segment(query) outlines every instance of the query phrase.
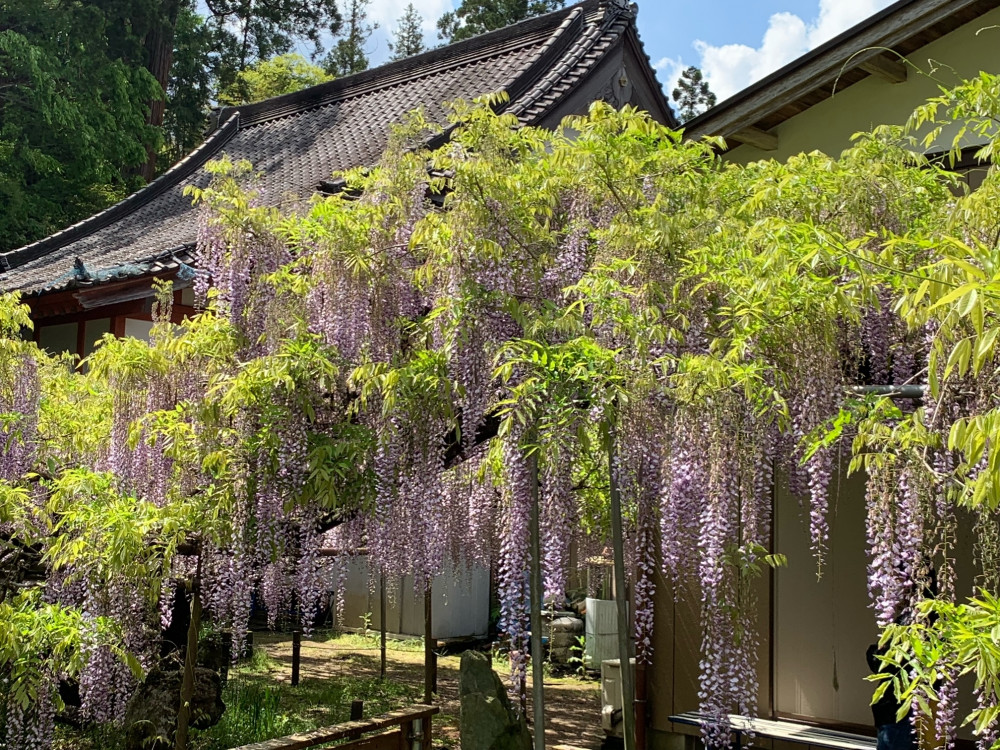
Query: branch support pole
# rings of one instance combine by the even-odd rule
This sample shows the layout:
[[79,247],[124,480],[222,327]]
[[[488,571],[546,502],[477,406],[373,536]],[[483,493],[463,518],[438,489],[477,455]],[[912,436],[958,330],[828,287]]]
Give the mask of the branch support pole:
[[635,750],[635,724],[634,705],[635,693],[633,676],[630,665],[630,648],[629,609],[624,560],[623,526],[621,500],[615,469],[615,458],[617,435],[613,425],[610,431],[609,450],[609,470],[613,559],[618,631],[618,646],[620,665],[620,682],[622,690],[622,706],[624,745],[625,750]]
[[292,659],[291,686],[295,687],[299,685],[300,679],[301,651],[301,641],[302,631],[296,628],[293,632]]
[[384,681],[386,677],[387,659],[387,625],[386,614],[387,602],[385,576],[383,572],[380,577],[380,581],[379,585],[380,589],[380,680]]
[[432,592],[432,583],[428,581],[424,596],[424,618],[425,622],[424,653],[425,660],[424,703],[428,705],[433,705],[433,695],[436,690],[437,674],[436,655],[434,651],[434,642],[432,638],[432,611],[433,607]]
[[542,618],[541,611],[543,598],[541,564],[538,453],[536,447],[532,445],[528,460],[531,495],[530,536],[531,551],[530,578],[530,598],[531,655],[533,690],[533,722],[534,750],[545,750],[544,728],[544,676],[543,669],[544,657],[542,645]]

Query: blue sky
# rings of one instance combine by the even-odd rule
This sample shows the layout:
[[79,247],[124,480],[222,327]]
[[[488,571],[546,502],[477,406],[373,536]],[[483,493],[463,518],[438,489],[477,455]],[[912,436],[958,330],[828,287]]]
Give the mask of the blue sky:
[[669,91],[676,76],[683,67],[692,64],[700,66],[720,100],[756,81],[890,4],[890,0],[748,0],[744,3],[725,0],[702,0],[692,3],[673,2],[668,0],[639,0],[639,30],[660,77]]
[[[689,64],[701,67],[720,101],[888,5],[890,0],[697,0],[637,0],[639,8],[639,32],[668,94],[681,69]],[[381,25],[369,42],[372,65],[383,63],[389,56],[387,41],[408,0],[372,0],[369,10],[370,17]],[[433,23],[443,12],[458,4],[457,0],[413,0],[425,20],[425,37],[430,44],[438,44]]]

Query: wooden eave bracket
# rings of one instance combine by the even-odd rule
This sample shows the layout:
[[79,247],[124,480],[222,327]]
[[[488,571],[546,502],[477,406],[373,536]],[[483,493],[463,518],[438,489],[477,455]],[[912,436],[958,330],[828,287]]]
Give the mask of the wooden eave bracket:
[[905,64],[899,61],[880,54],[860,64],[860,68],[871,75],[876,76],[890,83],[904,83],[907,79],[907,68]]
[[728,138],[746,145],[752,146],[765,151],[773,151],[778,149],[778,136],[753,126],[749,126],[742,129],[731,134]]

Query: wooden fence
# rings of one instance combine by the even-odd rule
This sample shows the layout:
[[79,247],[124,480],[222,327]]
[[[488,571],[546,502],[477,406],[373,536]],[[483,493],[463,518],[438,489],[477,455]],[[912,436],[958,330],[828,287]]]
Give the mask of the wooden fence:
[[354,750],[430,750],[432,735],[432,716],[439,713],[439,707],[419,704],[368,719],[348,722],[302,734],[294,735],[236,748],[233,750],[300,750],[319,746],[340,740],[350,740],[336,747]]

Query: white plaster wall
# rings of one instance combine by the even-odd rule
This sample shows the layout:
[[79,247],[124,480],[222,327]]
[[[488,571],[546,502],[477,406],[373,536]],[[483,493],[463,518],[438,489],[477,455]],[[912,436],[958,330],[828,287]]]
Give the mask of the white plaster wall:
[[[807,512],[781,481],[776,494],[775,523],[775,550],[788,556],[788,565],[775,573],[774,610],[774,695],[776,712],[815,721],[872,726],[870,701],[875,685],[863,679],[870,673],[865,656],[867,647],[877,639],[877,629],[867,593],[867,563],[865,481],[861,473],[850,477],[835,475],[830,487],[830,546],[820,579],[810,547]],[[976,569],[973,558],[974,522],[969,513],[959,510],[957,548],[952,554],[957,575],[957,592],[961,598],[974,592]],[[960,717],[973,709],[970,683],[961,684]],[[973,736],[965,729],[959,735],[967,740]]]
[[153,323],[150,321],[128,318],[125,322],[124,336],[131,337],[144,341],[149,341]]
[[[489,573],[482,568],[456,570],[448,566],[444,573],[433,580],[432,628],[433,636],[440,639],[486,636],[489,624]],[[380,597],[377,584],[370,588],[367,556],[353,558],[348,565],[341,624],[348,628],[362,628],[366,616],[370,616],[370,628],[378,630],[381,622]],[[387,596],[386,619],[387,631],[399,635],[422,636],[424,631],[424,612],[423,595],[414,591],[412,579],[408,577],[386,582]]]

